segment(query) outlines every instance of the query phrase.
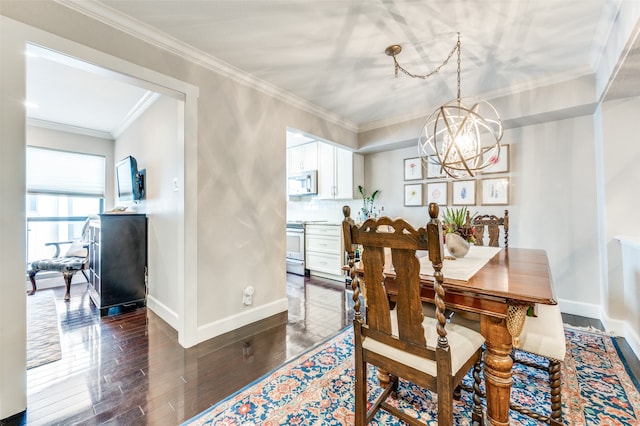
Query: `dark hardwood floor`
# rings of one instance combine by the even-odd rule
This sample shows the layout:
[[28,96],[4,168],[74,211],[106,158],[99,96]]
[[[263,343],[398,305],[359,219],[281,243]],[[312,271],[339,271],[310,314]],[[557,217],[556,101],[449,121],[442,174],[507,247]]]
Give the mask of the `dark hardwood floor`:
[[0,421],[1,425],[40,425],[101,424],[136,425],[140,424],[175,425],[187,420],[292,358],[335,334],[351,322],[343,283],[321,279],[289,275],[287,285],[289,313],[276,316],[185,350],[177,343],[177,332],[147,308],[118,312],[113,309],[102,319],[86,293],[86,284],[73,284],[71,303],[63,302],[64,288],[54,288],[58,312],[62,359],[27,371],[28,408],[24,414]]
[[[263,321],[202,343],[192,348],[184,349],[177,343],[177,333],[152,312],[144,308],[129,311],[113,312],[102,318],[89,300],[84,283],[72,286],[72,300],[68,304],[63,301],[63,288],[55,289],[60,327],[62,360],[27,370],[28,407],[25,413],[0,422],[4,425],[88,425],[105,423],[119,425],[176,425],[192,417],[292,358],[331,336],[351,323],[351,300],[340,283],[321,279],[288,275],[287,292],[290,312]],[[603,329],[599,321],[567,315],[564,321],[577,326],[592,326]],[[640,364],[627,344],[625,355],[638,373]]]

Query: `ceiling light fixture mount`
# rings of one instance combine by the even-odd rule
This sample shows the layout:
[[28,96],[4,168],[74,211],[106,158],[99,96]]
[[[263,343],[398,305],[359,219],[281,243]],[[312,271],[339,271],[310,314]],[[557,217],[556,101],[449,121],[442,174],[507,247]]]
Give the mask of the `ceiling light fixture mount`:
[[455,179],[472,177],[482,170],[497,162],[500,154],[500,142],[503,135],[502,123],[496,110],[488,101],[461,97],[461,48],[460,33],[458,33],[457,43],[443,62],[431,72],[423,75],[412,74],[399,65],[396,57],[402,50],[401,45],[391,45],[384,50],[386,54],[393,57],[396,77],[400,71],[412,78],[426,79],[439,71],[457,52],[457,98],[440,106],[428,116],[418,139],[419,154],[424,163],[432,162],[440,166],[442,172]]

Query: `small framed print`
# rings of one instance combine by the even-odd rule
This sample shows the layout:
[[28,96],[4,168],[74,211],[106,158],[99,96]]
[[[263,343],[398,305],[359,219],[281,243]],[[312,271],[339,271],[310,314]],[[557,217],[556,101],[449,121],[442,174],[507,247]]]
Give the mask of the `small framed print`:
[[509,172],[509,167],[510,147],[507,143],[507,145],[501,145],[499,157],[498,159],[492,158],[487,158],[491,153],[491,151],[484,154],[483,159],[483,163],[489,160],[489,162],[493,164],[485,168],[482,172],[484,174],[488,174]]
[[459,206],[476,205],[476,180],[463,180],[459,181],[452,181],[452,205],[461,205]]
[[433,202],[441,205],[447,205],[447,182],[438,182],[436,183],[427,183],[427,205]]
[[423,206],[423,183],[417,184],[404,184],[404,206]]
[[419,180],[423,179],[422,166],[422,160],[418,157],[412,158],[404,159],[404,180]]
[[509,204],[509,178],[491,178],[482,180],[482,205],[505,205]]
[[428,156],[427,161],[426,169],[427,175],[427,179],[444,178],[446,176],[440,165],[439,161],[435,155],[430,155],[432,156]]

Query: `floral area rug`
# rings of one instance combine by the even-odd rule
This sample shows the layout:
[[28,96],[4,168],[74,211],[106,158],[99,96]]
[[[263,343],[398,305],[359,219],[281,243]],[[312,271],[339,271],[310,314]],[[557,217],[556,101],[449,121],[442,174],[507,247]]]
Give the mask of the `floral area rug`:
[[39,290],[33,296],[27,296],[27,369],[29,369],[62,359],[61,358],[61,349],[58,326],[58,318],[54,294],[52,290]]
[[[188,421],[184,425],[350,425],[354,423],[354,369],[352,352],[353,344],[352,328],[348,327],[332,339],[293,360]],[[562,390],[564,423],[568,425],[640,425],[640,385],[629,375],[613,338],[605,334],[565,327],[567,353],[562,369]],[[549,414],[549,389],[547,373],[515,363],[512,400],[542,414]],[[398,399],[393,403],[428,424],[437,425],[437,395],[401,379]],[[471,425],[472,395],[463,391],[461,401],[454,401],[454,420],[456,425]],[[381,409],[371,423],[375,425],[389,425],[404,424]],[[368,383],[370,402],[381,392],[375,377],[374,369],[370,367]],[[510,417],[511,424],[536,425],[540,423],[511,410]],[[469,373],[465,379],[466,384],[473,384]],[[533,357],[519,352],[518,357]]]

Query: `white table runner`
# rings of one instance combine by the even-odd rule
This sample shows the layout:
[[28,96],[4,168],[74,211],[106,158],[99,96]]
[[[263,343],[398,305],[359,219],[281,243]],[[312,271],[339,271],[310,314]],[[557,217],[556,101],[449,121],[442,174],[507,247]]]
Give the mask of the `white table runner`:
[[[499,247],[476,246],[472,245],[469,251],[465,257],[453,260],[445,259],[443,263],[443,267],[442,271],[445,279],[452,279],[464,281],[468,281],[472,277],[495,255],[503,249]],[[431,263],[428,257],[428,252],[422,251],[417,253],[421,264],[420,275],[433,276],[434,271]],[[445,255],[450,256],[447,250],[445,248]]]

